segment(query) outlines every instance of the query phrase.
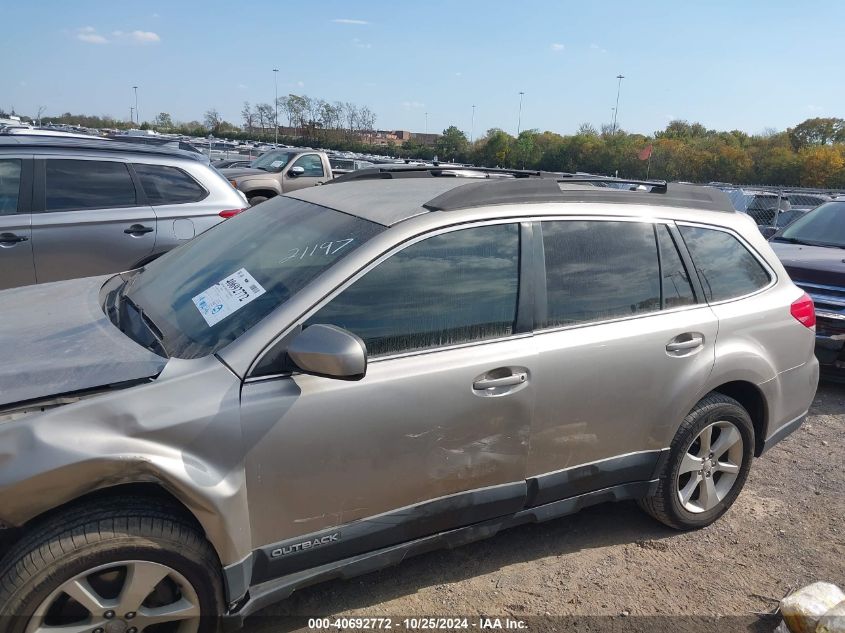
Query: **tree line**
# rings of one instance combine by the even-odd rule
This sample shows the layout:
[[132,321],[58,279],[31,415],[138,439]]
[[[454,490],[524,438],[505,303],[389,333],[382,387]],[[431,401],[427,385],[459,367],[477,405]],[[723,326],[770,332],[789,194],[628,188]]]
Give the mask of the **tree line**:
[[[331,102],[292,93],[278,98],[279,125],[287,121],[287,133],[279,136],[280,142],[409,158],[433,159],[487,166],[573,172],[577,171],[636,178],[659,178],[673,181],[751,183],[763,185],[845,188],[845,118],[812,118],[784,131],[767,130],[759,134],[708,129],[699,123],[676,120],[651,135],[632,133],[605,124],[598,128],[583,123],[573,135],[528,129],[515,136],[497,127],[471,143],[464,132],[455,126],[447,127],[434,144],[423,144],[412,138],[399,146],[367,145],[362,134],[375,128],[376,115],[367,107],[345,102]],[[241,126],[225,121],[214,107],[206,111],[203,121],[175,122],[168,113],[160,113],[141,128],[195,136],[213,136],[244,140],[273,141],[276,111],[273,103],[243,104]],[[44,117],[44,122],[65,123],[94,128],[125,129],[134,125],[105,116],[74,115],[67,113],[59,117]]]

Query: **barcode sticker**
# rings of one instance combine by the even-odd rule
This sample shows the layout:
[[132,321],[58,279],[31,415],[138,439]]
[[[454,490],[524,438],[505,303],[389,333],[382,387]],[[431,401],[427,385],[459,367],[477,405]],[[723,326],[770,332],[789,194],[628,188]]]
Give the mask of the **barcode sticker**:
[[264,288],[245,269],[242,268],[235,272],[191,299],[210,328],[214,325],[252,301],[266,292]]

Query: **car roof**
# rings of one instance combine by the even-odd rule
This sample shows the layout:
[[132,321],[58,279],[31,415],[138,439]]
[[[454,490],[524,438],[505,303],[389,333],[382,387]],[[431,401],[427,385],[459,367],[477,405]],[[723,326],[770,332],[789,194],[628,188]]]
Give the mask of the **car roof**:
[[24,149],[25,148],[55,150],[92,150],[106,152],[114,152],[124,154],[131,154],[165,156],[198,161],[198,155],[192,152],[163,146],[138,143],[128,143],[107,139],[17,134],[13,135],[0,135],[0,151],[4,148]]
[[[576,177],[573,183],[551,177],[523,178],[466,178],[442,175],[438,177],[381,178],[354,180],[298,190],[285,195],[333,209],[387,226],[391,226],[415,216],[434,211],[448,212],[494,205],[525,205],[535,203],[605,203],[671,207],[735,213],[735,209],[726,195],[717,189],[695,185],[663,184],[652,191],[633,191],[593,185]],[[608,182],[604,178],[596,182]]]

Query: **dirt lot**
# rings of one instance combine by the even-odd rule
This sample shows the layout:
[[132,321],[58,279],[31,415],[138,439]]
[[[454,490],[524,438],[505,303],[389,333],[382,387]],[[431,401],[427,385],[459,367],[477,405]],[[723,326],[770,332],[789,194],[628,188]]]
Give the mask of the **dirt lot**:
[[[745,616],[718,630],[772,631],[773,620],[759,620],[755,614],[772,611],[789,590],[816,580],[833,581],[845,589],[845,385],[822,384],[806,425],[755,463],[745,489],[732,509],[717,523],[698,532],[680,533],[666,529],[639,511],[634,503],[605,504],[550,523],[519,527],[478,543],[409,559],[399,566],[348,581],[336,581],[304,589],[268,610],[248,624],[249,630],[289,630],[303,626],[302,616],[490,616],[527,618],[530,629],[585,630],[635,630],[618,626],[622,621],[646,623],[641,630],[686,630],[677,619],[674,626],[656,626],[666,618],[646,618],[641,616],[714,615]],[[577,616],[580,620],[555,616]]]

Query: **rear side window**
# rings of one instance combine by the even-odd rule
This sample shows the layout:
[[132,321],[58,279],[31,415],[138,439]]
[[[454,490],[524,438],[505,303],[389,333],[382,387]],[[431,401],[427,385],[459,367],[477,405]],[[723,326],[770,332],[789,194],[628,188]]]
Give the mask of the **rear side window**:
[[126,164],[121,162],[76,160],[46,160],[46,211],[62,211],[124,207],[136,206],[136,191]]
[[724,231],[690,226],[678,226],[693,259],[695,266],[708,301],[721,301],[750,294],[768,285],[771,279],[768,273],[760,263],[736,237]]
[[21,177],[21,169],[22,163],[20,159],[2,159],[0,162],[0,215],[13,214],[17,212]]
[[366,274],[311,317],[305,325],[321,323],[336,325],[357,334],[365,341],[369,354],[374,356],[443,346],[506,336],[513,332],[516,315],[519,271],[519,232],[516,223],[459,230],[426,239],[397,253]]
[[657,246],[651,223],[600,221],[558,221],[543,223],[543,237],[547,278],[547,317],[540,327],[551,327],[630,316],[659,310],[661,306],[661,285]]
[[134,164],[133,166],[140,180],[149,204],[154,206],[161,205],[189,203],[201,200],[207,195],[205,190],[190,175],[178,168],[167,166],[143,164]]
[[654,225],[657,233],[660,257],[663,306],[666,309],[695,304],[695,295],[688,274],[667,225]]

